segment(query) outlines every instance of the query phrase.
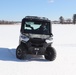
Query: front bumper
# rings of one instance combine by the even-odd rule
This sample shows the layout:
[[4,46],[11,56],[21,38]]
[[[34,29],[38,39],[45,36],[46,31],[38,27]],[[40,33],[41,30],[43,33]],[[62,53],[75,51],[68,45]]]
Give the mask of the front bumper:
[[39,48],[41,47],[36,48],[38,47],[30,47],[28,50],[28,54],[40,55],[44,55],[45,53],[46,48],[43,47]]
[[40,55],[44,55],[46,50],[46,48],[51,44],[47,44],[46,42],[42,44],[35,44],[28,42],[27,44],[28,48],[28,52],[27,50],[28,54]]

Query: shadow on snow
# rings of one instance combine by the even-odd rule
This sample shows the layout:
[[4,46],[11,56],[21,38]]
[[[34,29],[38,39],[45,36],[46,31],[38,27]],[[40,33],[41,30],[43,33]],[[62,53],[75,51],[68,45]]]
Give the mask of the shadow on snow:
[[27,55],[26,59],[22,60],[17,59],[16,56],[16,49],[3,48],[0,48],[0,60],[5,61],[9,61],[22,62],[26,62],[33,61],[46,62],[48,60],[44,59],[44,57],[43,56],[39,56],[38,54],[38,56],[32,55]]

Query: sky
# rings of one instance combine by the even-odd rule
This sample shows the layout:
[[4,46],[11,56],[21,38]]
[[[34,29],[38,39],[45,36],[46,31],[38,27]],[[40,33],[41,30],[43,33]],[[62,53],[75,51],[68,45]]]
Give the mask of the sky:
[[16,21],[21,21],[23,17],[24,18],[26,16],[37,16],[46,17],[50,19],[51,20],[58,20],[60,16],[62,16],[66,19],[67,18],[72,18],[74,13],[75,15],[76,13],[76,0],[0,0],[0,20],[9,20],[13,21],[11,20]]

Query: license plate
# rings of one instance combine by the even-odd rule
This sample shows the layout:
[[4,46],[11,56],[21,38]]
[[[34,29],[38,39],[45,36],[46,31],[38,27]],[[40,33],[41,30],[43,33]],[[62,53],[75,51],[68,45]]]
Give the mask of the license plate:
[[39,50],[39,48],[34,48],[34,50]]

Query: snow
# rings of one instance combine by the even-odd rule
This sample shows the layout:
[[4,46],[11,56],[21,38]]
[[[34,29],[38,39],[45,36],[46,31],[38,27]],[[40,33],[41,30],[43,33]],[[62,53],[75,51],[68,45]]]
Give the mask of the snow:
[[16,50],[15,50],[18,45],[19,36],[20,32],[20,25],[0,25],[0,75],[76,75],[76,32],[75,34],[76,30],[76,25],[54,25],[53,23],[52,27],[52,31],[54,36],[53,39],[54,41],[53,46],[56,50],[57,54],[56,60],[52,61],[49,61],[45,60],[43,56],[27,56],[27,59],[25,60],[20,60],[16,58],[15,53]]

